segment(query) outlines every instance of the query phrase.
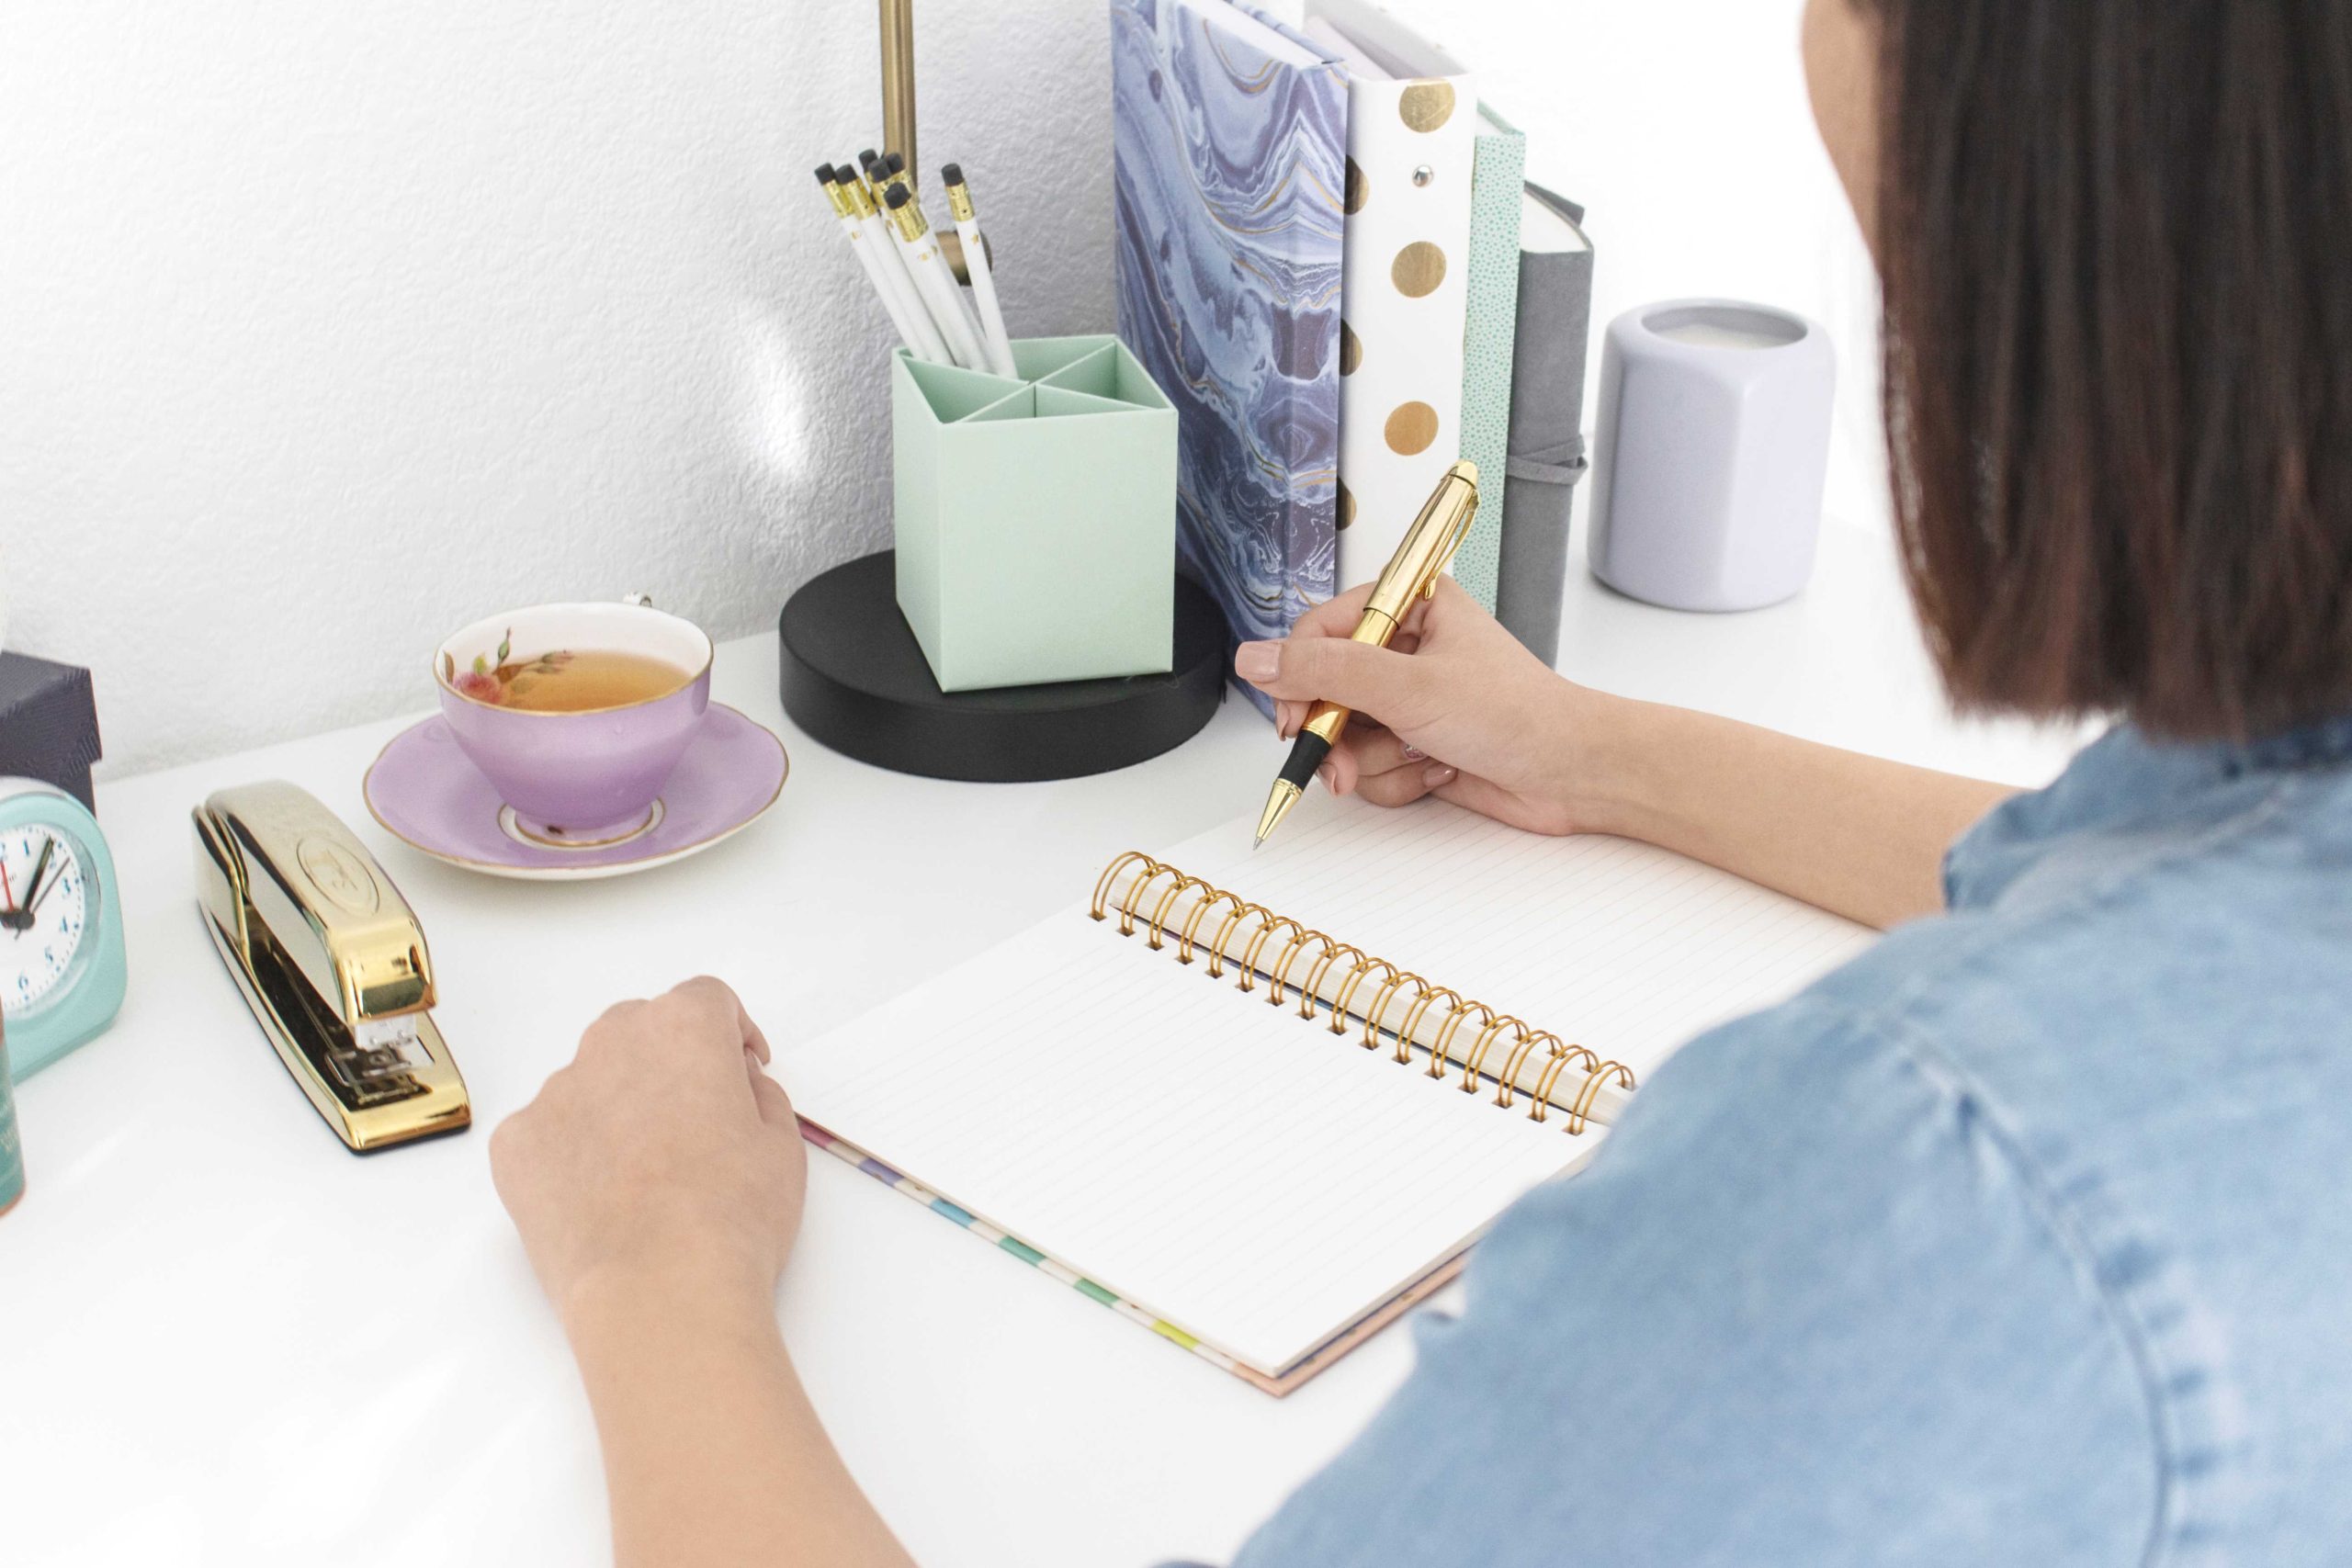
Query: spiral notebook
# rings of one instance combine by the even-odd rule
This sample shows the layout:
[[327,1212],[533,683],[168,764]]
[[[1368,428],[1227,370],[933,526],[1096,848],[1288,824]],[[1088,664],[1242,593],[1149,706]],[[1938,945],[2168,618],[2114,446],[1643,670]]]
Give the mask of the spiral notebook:
[[1611,838],[1538,839],[1433,800],[1397,813],[1317,795],[1253,858],[1252,815],[1158,856],[1131,852],[1108,864],[1084,901],[828,1035],[778,1052],[809,1140],[1141,1326],[1276,1395],[1295,1389],[1450,1279],[1476,1238],[1515,1197],[1586,1162],[1649,1069],[1698,1030],[1788,994],[1867,944],[1865,929],[1658,848]]

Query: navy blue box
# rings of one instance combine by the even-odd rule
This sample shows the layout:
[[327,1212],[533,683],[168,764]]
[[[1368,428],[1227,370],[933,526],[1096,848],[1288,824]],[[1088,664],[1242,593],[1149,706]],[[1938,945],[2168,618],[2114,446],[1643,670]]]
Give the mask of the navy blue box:
[[0,775],[31,777],[62,789],[95,811],[91,769],[103,754],[90,671],[23,654],[0,652]]

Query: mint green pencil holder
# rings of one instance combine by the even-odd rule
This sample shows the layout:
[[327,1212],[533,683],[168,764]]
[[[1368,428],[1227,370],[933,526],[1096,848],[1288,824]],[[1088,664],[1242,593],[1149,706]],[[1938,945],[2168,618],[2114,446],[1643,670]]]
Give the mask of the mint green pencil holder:
[[1014,379],[919,360],[899,349],[892,357],[897,601],[941,688],[950,692],[1169,671],[1172,657],[1178,418],[1175,410],[1128,349],[1113,335],[1016,340]]

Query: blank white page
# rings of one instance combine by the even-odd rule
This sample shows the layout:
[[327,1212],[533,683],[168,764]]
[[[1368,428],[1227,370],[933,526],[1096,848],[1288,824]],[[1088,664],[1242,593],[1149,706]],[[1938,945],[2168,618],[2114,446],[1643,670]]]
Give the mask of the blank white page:
[[1524,1190],[1581,1161],[1600,1133],[1568,1136],[1558,1115],[1544,1124],[1446,1087],[1235,988],[1231,971],[1221,983],[1075,908],[826,1036],[778,1049],[778,1071],[804,1117],[1040,1252],[1261,1371],[1274,1376],[1458,1251]]
[[1314,791],[1262,849],[1250,852],[1255,813],[1187,841],[1159,857],[1168,864],[1596,1053],[1645,1077],[1676,1048],[1707,1028],[1782,999],[1863,950],[1875,939],[1870,929],[1654,845],[1599,835],[1553,839],[1523,832],[1436,799],[1393,811]]

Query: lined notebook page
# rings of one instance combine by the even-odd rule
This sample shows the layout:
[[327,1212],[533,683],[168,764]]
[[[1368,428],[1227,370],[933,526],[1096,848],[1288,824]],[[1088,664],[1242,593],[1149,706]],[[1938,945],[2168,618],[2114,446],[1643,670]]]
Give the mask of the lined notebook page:
[[1267,846],[1251,853],[1252,814],[1158,855],[1166,863],[1613,1060],[1644,1077],[1676,1048],[1716,1023],[1782,999],[1870,945],[1870,929],[1656,846],[1607,837],[1540,838],[1437,800],[1391,811],[1312,791]]
[[1453,1090],[1233,987],[1073,908],[820,1040],[776,1048],[800,1114],[998,1228],[1262,1372],[1277,1374],[1460,1249],[1523,1190],[1582,1160],[1599,1141]]

